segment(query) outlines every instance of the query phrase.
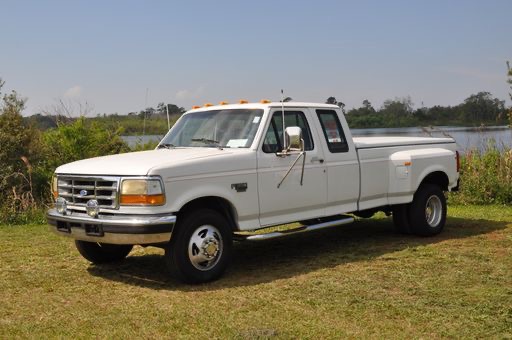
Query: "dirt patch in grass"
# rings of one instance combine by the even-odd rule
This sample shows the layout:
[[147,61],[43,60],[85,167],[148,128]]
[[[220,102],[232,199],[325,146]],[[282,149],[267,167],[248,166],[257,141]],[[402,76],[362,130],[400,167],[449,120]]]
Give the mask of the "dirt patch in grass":
[[136,247],[125,261],[116,264],[93,266],[79,256],[70,240],[51,235],[45,226],[0,227],[2,250],[0,257],[0,337],[142,337],[283,338],[386,337],[399,338],[422,337],[512,337],[512,209],[507,207],[460,206],[451,208],[446,230],[440,235],[432,238],[420,238],[395,234],[389,218],[360,220],[355,223],[330,230],[259,243],[236,243],[234,262],[222,280],[205,285],[189,286],[180,283],[167,275],[161,249]]

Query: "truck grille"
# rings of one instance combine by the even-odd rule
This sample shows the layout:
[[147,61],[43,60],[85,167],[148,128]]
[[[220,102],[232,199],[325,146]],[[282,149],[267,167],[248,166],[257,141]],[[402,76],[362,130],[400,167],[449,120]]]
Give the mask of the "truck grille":
[[118,198],[119,178],[115,177],[86,177],[64,176],[58,176],[58,195],[66,199],[70,205],[85,206],[89,200],[94,199],[98,201],[99,207],[104,208],[114,209],[118,207]]

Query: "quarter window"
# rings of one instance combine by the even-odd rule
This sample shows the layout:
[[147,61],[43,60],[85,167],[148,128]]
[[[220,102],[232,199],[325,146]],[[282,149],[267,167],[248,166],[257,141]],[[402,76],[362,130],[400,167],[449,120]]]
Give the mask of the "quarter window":
[[348,152],[348,144],[345,137],[342,127],[338,118],[336,111],[332,110],[316,110],[330,153]]

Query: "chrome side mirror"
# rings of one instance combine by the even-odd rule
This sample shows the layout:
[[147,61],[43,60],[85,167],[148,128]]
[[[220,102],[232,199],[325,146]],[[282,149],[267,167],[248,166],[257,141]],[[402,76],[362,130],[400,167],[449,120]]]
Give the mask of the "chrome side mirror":
[[291,127],[286,127],[285,132],[285,141],[283,153],[292,152],[300,152],[304,151],[304,142],[302,138],[302,131],[300,127],[293,126]]
[[306,153],[304,150],[304,141],[302,137],[302,131],[300,127],[292,126],[294,127],[287,127],[284,132],[284,151],[275,154],[280,157],[284,157],[288,156],[292,154],[298,154],[297,158],[293,162],[288,170],[276,187],[279,188],[290,173],[294,167],[301,157],[303,158],[302,163],[301,175],[300,184],[302,187],[303,183],[304,171],[305,165]]

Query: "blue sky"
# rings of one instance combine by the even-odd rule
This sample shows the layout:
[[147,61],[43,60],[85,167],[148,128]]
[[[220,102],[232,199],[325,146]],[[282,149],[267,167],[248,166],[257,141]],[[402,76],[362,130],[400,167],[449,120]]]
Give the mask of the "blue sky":
[[137,111],[144,108],[148,89],[147,106],[154,106],[161,101],[187,107],[208,102],[269,99],[278,100],[281,88],[295,100],[323,102],[330,95],[352,107],[358,107],[365,98],[378,107],[388,98],[410,96],[416,105],[455,105],[473,93],[488,90],[501,99],[508,99],[505,60],[512,60],[512,1],[297,1],[50,1],[0,1],[0,77],[6,81],[6,90],[14,89],[28,99],[26,115],[50,108],[60,99],[74,103],[88,103],[95,108],[92,114]]

